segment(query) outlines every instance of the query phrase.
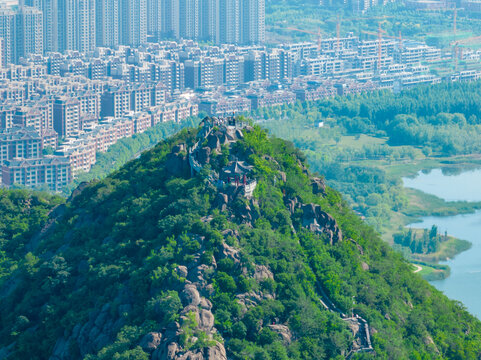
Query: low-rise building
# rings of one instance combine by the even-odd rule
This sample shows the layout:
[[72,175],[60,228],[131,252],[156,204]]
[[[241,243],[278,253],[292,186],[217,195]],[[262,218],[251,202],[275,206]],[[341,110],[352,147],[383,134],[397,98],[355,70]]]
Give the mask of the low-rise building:
[[70,164],[67,158],[52,156],[46,156],[46,157],[34,159],[21,159],[17,158],[10,160],[6,160],[2,166],[2,184],[8,186],[19,185],[31,188],[36,188],[46,185],[51,191],[59,191],[69,184],[71,180]]

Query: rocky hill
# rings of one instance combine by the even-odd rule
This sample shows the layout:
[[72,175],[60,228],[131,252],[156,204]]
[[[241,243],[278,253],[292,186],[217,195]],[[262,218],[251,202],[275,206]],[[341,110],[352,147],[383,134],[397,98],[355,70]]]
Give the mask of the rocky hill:
[[55,208],[41,230],[26,236],[14,266],[0,281],[0,359],[308,359],[380,358],[385,359],[473,359],[481,357],[481,323],[466,312],[460,304],[449,300],[423,280],[367,226],[352,212],[337,192],[326,186],[321,176],[310,174],[303,155],[290,143],[269,136],[261,129],[232,119],[222,120],[206,118],[198,129],[188,129],[161,143],[104,180],[81,185],[67,202]]

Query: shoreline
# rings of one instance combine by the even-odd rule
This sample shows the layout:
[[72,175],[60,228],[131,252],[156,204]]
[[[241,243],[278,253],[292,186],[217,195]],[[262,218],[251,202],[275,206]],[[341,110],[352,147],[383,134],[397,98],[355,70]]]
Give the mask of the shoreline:
[[[393,234],[402,227],[403,230],[411,228],[410,225],[422,222],[422,218],[427,217],[448,217],[466,214],[472,214],[481,209],[481,201],[476,201],[472,202],[468,201],[447,201],[435,195],[427,193],[417,189],[402,186],[408,198],[408,208],[403,212],[398,212],[400,222],[395,222],[387,229],[382,234],[383,239],[393,245]],[[420,274],[425,280],[430,281],[443,280],[450,276],[450,269],[449,265],[439,263],[452,259],[462,252],[467,251],[472,247],[472,243],[449,235],[450,243],[446,244],[442,250],[443,254],[434,253],[430,254],[405,254],[406,260],[410,262],[415,268],[414,272]],[[461,172],[477,169],[480,167],[478,155],[469,156],[448,158],[438,162],[435,167],[431,162],[429,168],[420,168],[416,165],[404,173],[398,172],[395,177],[399,179],[406,177],[414,178],[421,171],[430,171],[434,169],[455,169]],[[451,246],[450,250],[445,248]],[[422,228],[412,228],[420,230]],[[471,160],[466,162],[467,158]]]

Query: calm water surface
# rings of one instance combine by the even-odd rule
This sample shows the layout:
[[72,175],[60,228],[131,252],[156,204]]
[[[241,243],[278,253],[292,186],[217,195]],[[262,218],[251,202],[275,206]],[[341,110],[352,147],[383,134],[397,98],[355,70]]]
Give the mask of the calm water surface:
[[481,201],[481,169],[472,170],[453,175],[445,174],[438,168],[427,173],[421,172],[414,178],[403,178],[404,185],[407,187],[417,189],[427,193],[435,195],[448,201]]
[[[437,288],[442,291],[449,297],[463,302],[469,311],[481,319],[481,210],[472,214],[447,217],[425,217],[422,222],[408,225],[415,228],[429,228],[433,225],[437,225],[441,234],[445,231],[456,237],[470,241],[473,245],[471,249],[458,255],[445,263],[451,267],[451,276],[444,280],[430,282]],[[403,179],[405,186],[415,188],[450,201],[462,200],[471,201],[481,201],[481,169],[468,171],[454,175],[445,175],[439,170],[434,170],[427,174],[421,173],[414,179]]]

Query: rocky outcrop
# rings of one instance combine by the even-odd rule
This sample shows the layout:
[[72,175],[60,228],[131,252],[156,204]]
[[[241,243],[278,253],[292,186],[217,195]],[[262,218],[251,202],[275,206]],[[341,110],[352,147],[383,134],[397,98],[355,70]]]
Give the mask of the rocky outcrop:
[[220,192],[218,192],[216,196],[216,198],[213,205],[221,209],[221,211],[223,211],[227,210],[227,206],[229,203],[229,198],[227,194]]
[[230,246],[224,242],[222,245],[221,256],[221,258],[227,258],[233,260],[235,264],[239,264],[241,259],[239,251],[233,247]]
[[78,188],[74,189],[72,193],[68,199],[68,202],[70,202],[75,198],[82,193],[82,191],[90,184],[87,182],[82,182],[76,187]]
[[266,267],[268,266],[260,265],[256,265],[255,268],[254,278],[258,281],[262,281],[268,279],[274,279],[273,273]]
[[47,234],[51,233],[55,230],[56,224],[66,212],[67,208],[65,204],[61,204],[56,206],[50,211],[48,220],[43,227],[40,232],[39,232],[27,243],[26,248],[28,251],[32,251],[36,250],[40,242]]
[[[73,328],[72,333],[68,336],[64,336],[58,339],[51,356],[49,360],[66,360],[70,359],[71,348],[76,347],[82,356],[89,354],[96,354],[100,349],[109,344],[114,340],[115,335],[125,323],[122,318],[112,316],[111,306],[108,302],[100,310],[92,312],[89,317],[89,321],[84,324],[78,324]],[[127,312],[130,311],[131,305],[118,306]]]
[[157,349],[161,342],[162,336],[162,334],[158,332],[151,332],[147,334],[141,339],[139,346],[140,345],[143,350],[148,353],[151,353]]
[[178,177],[185,177],[190,175],[190,166],[188,161],[187,156],[179,154],[171,153],[166,156],[165,169],[172,175]]
[[301,208],[303,212],[302,221],[302,226],[316,233],[326,235],[328,240],[331,245],[342,241],[342,232],[337,223],[335,219],[329,214],[323,211],[319,205],[311,204],[303,205]]
[[207,147],[202,147],[204,148],[199,149],[197,153],[197,159],[198,161],[202,166],[207,164],[210,162],[211,148]]
[[251,291],[249,292],[236,295],[239,304],[243,306],[244,312],[249,308],[257,305],[262,302],[262,301],[267,299],[271,300],[275,298],[274,297],[261,291]]
[[272,324],[267,326],[273,331],[280,335],[281,338],[284,343],[288,345],[292,342],[292,338],[293,338],[292,334],[290,330],[286,325],[278,324]]
[[316,178],[312,178],[311,186],[314,194],[317,194],[326,195],[326,185],[323,179],[315,177]]
[[[194,360],[227,360],[226,352],[224,346],[220,343],[214,340],[213,336],[217,331],[214,326],[215,320],[212,311],[212,303],[206,298],[201,296],[199,291],[198,286],[202,287],[202,284],[198,285],[191,283],[186,283],[181,294],[182,303],[184,307],[180,314],[180,322],[171,323],[162,333],[149,333],[144,336],[139,344],[144,350],[152,354],[152,359],[173,360]],[[195,346],[201,334],[209,340],[209,345],[199,348]]]

